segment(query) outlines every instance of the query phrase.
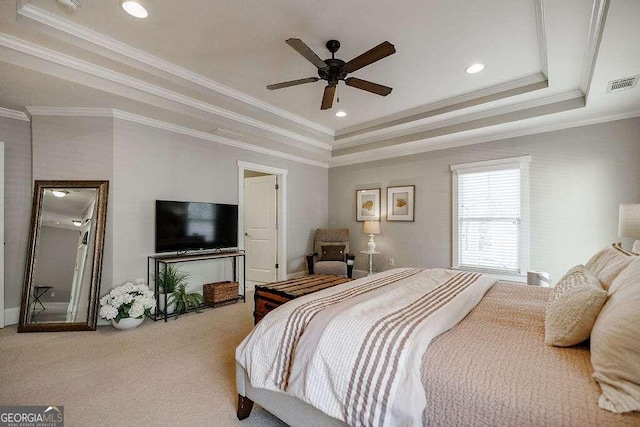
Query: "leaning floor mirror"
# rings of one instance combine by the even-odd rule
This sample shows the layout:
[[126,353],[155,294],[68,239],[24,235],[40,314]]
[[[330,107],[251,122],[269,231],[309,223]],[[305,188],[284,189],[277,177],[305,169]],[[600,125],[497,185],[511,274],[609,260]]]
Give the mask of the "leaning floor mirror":
[[30,236],[18,332],[79,331],[96,330],[106,217],[108,190],[108,181],[35,181]]

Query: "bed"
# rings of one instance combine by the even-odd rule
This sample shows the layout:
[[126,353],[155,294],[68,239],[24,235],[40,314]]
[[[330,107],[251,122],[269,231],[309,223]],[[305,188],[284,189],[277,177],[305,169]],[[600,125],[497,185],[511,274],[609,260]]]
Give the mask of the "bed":
[[[238,418],[248,417],[254,401],[290,425],[315,426],[354,425],[640,425],[640,413],[614,414],[598,407],[600,388],[593,378],[588,343],[568,348],[553,347],[544,344],[544,316],[550,289],[487,279],[483,276],[484,283],[474,279],[472,295],[463,295],[464,299],[473,301],[467,306],[458,304],[454,310],[460,314],[459,318],[438,321],[442,330],[426,340],[425,350],[413,355],[418,365],[407,364],[401,374],[410,372],[411,381],[418,383],[419,390],[403,385],[392,391],[390,399],[398,395],[400,411],[413,412],[408,418],[395,410],[395,404],[383,400],[382,405],[390,414],[386,419],[376,418],[381,409],[372,409],[369,417],[350,417],[347,410],[343,416],[331,406],[344,397],[323,398],[319,404],[305,388],[316,380],[333,383],[319,394],[334,395],[345,378],[315,378],[315,372],[324,368],[313,365],[312,373],[302,380],[303,386],[291,386],[296,397],[284,392],[287,387],[279,387],[252,377],[260,377],[255,364],[248,359],[251,352],[264,355],[266,347],[252,347],[250,335],[237,349]],[[298,306],[319,298],[331,298],[331,292],[343,292],[381,278],[377,275],[345,284],[336,289],[295,300]],[[343,337],[338,339],[334,352],[347,359],[359,347],[346,345]],[[275,335],[280,333],[276,324],[266,322],[252,334]],[[288,303],[277,310],[286,320],[297,307]],[[417,269],[397,269],[382,274],[388,276]],[[391,295],[408,286],[404,277]],[[338,362],[321,357],[322,363],[332,366]],[[461,273],[447,271],[444,281]],[[290,367],[295,376],[303,376],[295,365]],[[356,412],[366,412],[363,404]],[[320,317],[316,322],[328,322]],[[425,269],[417,275],[423,277]],[[309,341],[319,341],[319,336]]]

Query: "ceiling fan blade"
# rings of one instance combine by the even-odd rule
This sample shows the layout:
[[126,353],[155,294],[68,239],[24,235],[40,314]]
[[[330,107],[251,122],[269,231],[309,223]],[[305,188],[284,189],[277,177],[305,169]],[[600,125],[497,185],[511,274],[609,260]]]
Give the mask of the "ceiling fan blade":
[[334,96],[336,89],[336,85],[327,85],[325,88],[322,100],[321,106],[321,110],[326,110],[331,108],[333,102]]
[[386,57],[396,52],[394,45],[387,41],[386,41],[362,54],[345,64],[345,69],[349,74],[357,70]]
[[392,88],[364,80],[356,78],[351,77],[346,79],[345,80],[345,84],[349,86],[353,87],[383,96],[387,96],[392,92]]
[[293,86],[303,84],[309,83],[316,82],[321,79],[314,77],[309,77],[311,78],[307,78],[289,81],[279,83],[275,84],[267,85],[266,88],[270,90],[274,90]]
[[328,68],[324,61],[320,59],[317,54],[306,45],[302,40],[295,38],[290,38],[286,40],[286,43],[315,66],[319,69],[324,69]]

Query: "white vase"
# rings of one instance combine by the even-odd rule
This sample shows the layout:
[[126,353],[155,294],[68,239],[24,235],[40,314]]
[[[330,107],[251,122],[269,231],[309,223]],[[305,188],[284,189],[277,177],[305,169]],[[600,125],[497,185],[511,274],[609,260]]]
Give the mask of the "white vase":
[[[164,313],[165,303],[165,295],[160,293],[159,297],[159,301],[158,312],[160,313]],[[171,314],[174,312],[175,308],[175,302],[169,304],[167,310],[167,314]],[[167,295],[167,301],[169,301],[171,297],[171,295]]]
[[124,330],[135,328],[144,322],[144,317],[140,318],[124,318],[117,322],[113,318],[111,321],[112,326],[117,329]]

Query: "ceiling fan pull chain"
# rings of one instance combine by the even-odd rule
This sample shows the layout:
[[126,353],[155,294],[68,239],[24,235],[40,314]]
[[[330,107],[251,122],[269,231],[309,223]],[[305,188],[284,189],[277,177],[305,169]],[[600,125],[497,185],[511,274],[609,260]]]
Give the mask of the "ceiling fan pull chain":
[[339,94],[340,90],[339,87],[341,86],[337,85],[336,84],[337,88],[337,96],[336,103],[339,103],[340,99],[340,95]]

